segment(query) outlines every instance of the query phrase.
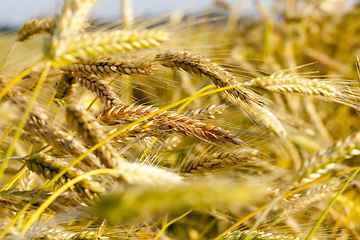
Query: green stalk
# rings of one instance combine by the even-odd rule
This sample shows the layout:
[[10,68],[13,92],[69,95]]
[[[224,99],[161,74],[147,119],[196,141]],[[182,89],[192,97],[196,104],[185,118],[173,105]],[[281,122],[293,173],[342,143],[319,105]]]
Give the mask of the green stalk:
[[329,204],[325,210],[321,215],[320,217],[311,230],[305,240],[310,240],[313,235],[316,231],[319,226],[326,216],[329,211],[335,203],[336,202],[338,197],[341,195],[348,185],[352,180],[360,171],[360,165],[348,179]]
[[[20,137],[21,133],[21,132],[25,126],[27,120],[29,116],[33,106],[40,92],[41,88],[45,81],[51,66],[51,62],[49,61],[45,63],[45,67],[36,86],[33,94],[26,109],[16,130],[12,141],[7,151],[6,152],[4,161],[1,166],[0,169],[0,180],[1,180],[4,174],[7,165],[14,151],[14,149],[15,145]],[[4,88],[2,92],[6,93]],[[33,68],[29,68],[29,70],[31,69]]]

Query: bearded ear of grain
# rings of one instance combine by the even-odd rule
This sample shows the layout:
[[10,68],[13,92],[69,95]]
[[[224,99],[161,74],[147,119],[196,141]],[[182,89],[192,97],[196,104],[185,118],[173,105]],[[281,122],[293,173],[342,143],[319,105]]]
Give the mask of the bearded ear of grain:
[[156,55],[155,60],[160,62],[163,66],[168,67],[174,69],[181,69],[187,72],[201,77],[203,75],[210,78],[215,86],[220,88],[230,86],[235,86],[231,89],[225,91],[234,98],[239,100],[244,103],[253,102],[260,104],[263,104],[261,97],[256,94],[248,88],[241,86],[235,79],[235,77],[216,64],[207,59],[202,56],[188,51],[178,50],[170,50]]
[[[95,145],[104,140],[106,137],[103,130],[101,125],[97,121],[97,120],[86,111],[77,105],[72,103],[67,106],[66,111],[66,118],[69,124],[83,137],[85,142],[91,146]],[[107,142],[95,150],[95,153],[99,158],[102,164],[108,168],[114,168],[120,163],[126,160],[119,156],[115,148],[108,142]]]
[[[283,200],[279,203],[279,210],[280,214],[284,214],[288,216],[294,213],[299,211],[304,210],[311,204],[315,202],[323,199],[327,197],[331,197],[332,193],[339,189],[341,186],[341,182],[339,178],[334,178],[329,181],[322,184],[313,188],[307,189],[303,192],[299,194],[296,194],[287,198]],[[284,217],[276,216],[280,219]]]
[[260,87],[271,91],[280,92],[296,93],[308,95],[317,95],[327,97],[336,97],[341,95],[341,91],[335,85],[331,85],[331,82],[321,81],[318,79],[308,79],[297,75],[291,74],[285,74],[282,72],[269,76],[253,79],[246,83],[246,85]]
[[226,170],[238,166],[250,160],[250,161],[256,159],[259,155],[258,150],[245,148],[240,150],[225,151],[221,151],[210,154],[205,154],[205,155],[187,158],[187,159],[181,167],[180,172],[185,173],[189,172],[194,173],[203,173],[215,171],[220,170]]
[[22,191],[27,191],[31,190],[32,187],[36,178],[36,174],[35,173],[30,171],[31,170],[26,170],[22,175],[20,179],[17,183],[16,185],[16,189],[18,189]]
[[98,56],[105,56],[109,54],[113,54],[119,52],[132,51],[136,49],[141,49],[153,47],[157,47],[164,41],[168,40],[168,35],[165,31],[153,29],[151,30],[143,30],[139,31],[135,30],[130,31],[128,30],[114,30],[84,34],[82,36],[78,36],[75,40],[70,43],[66,53],[63,54],[62,58],[70,61],[74,61],[78,58],[83,58]]
[[347,105],[356,109],[360,109],[359,103],[359,91],[357,82],[329,77],[310,78],[294,74],[284,74],[285,71],[281,71],[268,76],[252,79],[244,84],[244,86],[251,86],[269,90],[267,91],[286,93],[294,93],[304,95],[310,95],[327,101],[331,101]]
[[56,90],[55,99],[62,102],[66,102],[68,101],[74,96],[75,92],[76,78],[74,75],[68,73],[63,75],[62,76],[60,80],[57,84]]
[[46,33],[50,33],[51,31],[54,27],[56,23],[56,19],[54,18],[49,18],[45,19],[35,19],[28,22],[24,24],[20,30],[18,32],[18,41],[25,41],[38,34]]
[[249,230],[245,230],[243,231],[232,231],[225,235],[222,239],[225,240],[237,240],[246,239],[244,238],[248,237],[248,239],[264,240],[273,239],[292,240],[300,240],[300,238],[286,234],[282,234],[274,232],[254,231],[250,233],[250,231]]
[[[155,184],[155,185],[168,183],[179,183],[182,178],[176,174],[159,168],[158,167],[135,163],[130,163],[118,155],[115,149],[107,142],[95,151],[98,156],[106,167],[115,168],[114,170],[108,171],[110,175],[116,178],[124,180],[131,184]],[[97,123],[95,119],[84,110],[73,104],[67,106],[67,120],[84,138],[87,143],[94,145],[105,139],[105,135],[103,134],[101,126]]]
[[189,110],[181,112],[182,115],[185,115],[193,118],[199,120],[215,119],[217,117],[222,114],[226,107],[227,106],[223,104],[221,105],[217,105],[213,104],[205,108],[201,108],[193,110]]
[[135,74],[142,75],[151,75],[152,65],[150,62],[138,62],[131,60],[124,59],[102,58],[95,58],[91,59],[83,60],[79,60],[76,62],[67,64],[61,67],[61,70],[71,72],[76,75],[95,75],[100,76],[123,75],[131,75]]
[[[24,236],[24,238],[31,239],[29,238],[38,239],[44,239],[75,240],[82,240],[99,239],[105,239],[102,237],[97,237],[98,233],[87,230],[80,233],[74,233],[73,231],[65,230],[66,228],[58,224],[59,225],[54,225],[48,226],[44,224],[38,224],[41,226],[38,226],[34,229],[29,230]],[[76,209],[72,209],[73,212],[76,213]]]
[[[29,203],[32,198],[42,190],[38,189],[34,189],[30,191],[22,191],[12,189],[0,192],[0,200],[1,204],[10,207],[14,207],[18,211],[22,209],[25,204]],[[45,211],[50,210],[52,214],[55,212],[67,212],[72,211],[77,208],[79,208],[79,202],[75,200],[78,194],[76,192],[72,192],[68,191],[70,192],[65,192],[59,196],[47,207]],[[42,195],[37,198],[30,208],[30,210],[36,210],[53,192],[53,190],[46,190]]]
[[[50,124],[45,121],[34,116],[30,116],[30,117],[26,124],[25,129],[35,135],[41,138],[53,146],[58,150],[63,151],[75,157],[78,157],[88,151],[88,150],[81,141],[76,139],[69,134],[61,130],[56,128]],[[90,153],[85,156],[82,162],[91,168],[99,168],[101,165],[99,160],[94,154]]]
[[[235,134],[229,131],[213,125],[210,125],[187,116],[182,115],[172,111],[164,111],[146,120],[146,128],[142,128],[142,129],[155,130],[167,130],[182,133],[180,134],[191,135],[203,140],[216,143],[232,143],[238,145],[244,144],[242,143],[244,142],[237,138]],[[158,110],[160,109],[151,106],[133,105],[126,106],[114,106],[101,112],[98,117],[100,122],[107,125],[113,125],[130,123]]]
[[286,138],[288,134],[284,126],[275,114],[269,109],[265,106],[261,106],[255,103],[251,103],[249,104],[250,108],[246,108],[252,115],[257,117],[257,119],[261,120],[261,122],[265,124],[266,127],[272,130],[275,134],[284,139],[286,139]]
[[[67,163],[57,158],[53,158],[48,155],[41,153],[37,153],[39,154],[32,155],[26,158],[26,164],[29,169],[37,174],[42,176],[46,179],[51,179],[69,165]],[[97,182],[93,181],[89,178],[78,182],[75,189],[80,190],[80,193],[84,194],[88,197],[92,199],[96,195],[105,191]],[[63,184],[70,180],[85,173],[83,171],[77,170],[72,166],[58,181],[59,183]]]
[[169,50],[167,51],[156,55],[155,60],[160,62],[163,66],[175,69],[181,69],[187,72],[201,77],[203,75],[208,77],[212,80],[213,84],[219,88],[231,86],[235,87],[225,91],[226,94],[231,102],[243,109],[257,119],[263,122],[265,125],[274,130],[276,134],[284,138],[286,137],[287,133],[281,122],[277,118],[270,110],[266,108],[264,99],[252,91],[250,88],[242,86],[239,82],[236,81],[235,77],[214,63],[200,55],[191,52],[180,50]]
[[144,164],[136,163],[122,162],[118,169],[113,169],[115,170],[110,171],[110,175],[116,178],[122,179],[131,184],[143,185],[164,186],[168,184],[172,185],[181,183],[183,178],[177,174],[159,167]]
[[310,175],[320,169],[324,169],[324,171],[328,171],[334,167],[334,163],[340,163],[346,159],[352,158],[354,156],[360,155],[360,132],[357,132],[348,136],[347,138],[338,141],[330,147],[326,149],[321,150],[316,154],[310,158],[305,160],[304,162],[301,176],[299,180],[302,183],[306,183],[309,179],[313,179],[309,181],[313,181],[315,179]]
[[[34,104],[34,106],[26,123],[24,129],[25,130],[45,141],[57,149],[73,156],[78,157],[83,154],[88,150],[83,144],[82,142],[74,138],[69,134],[61,130],[46,121],[48,118],[44,111],[38,104]],[[8,93],[6,94],[5,99],[9,99],[13,103],[21,108],[22,111],[24,111],[29,102],[29,98],[23,94],[20,87],[12,87]],[[100,163],[98,158],[91,153],[84,158],[83,162],[89,167],[100,167]],[[0,81],[0,88],[3,89],[6,85],[5,81]],[[17,124],[17,120],[15,123]]]
[[102,103],[104,103],[106,107],[110,107],[116,105],[122,105],[122,102],[118,96],[113,90],[109,84],[99,78],[98,76],[94,75],[90,76],[86,75],[81,75],[76,77],[76,78],[80,85],[88,89],[94,93],[95,93]]
[[[25,90],[25,89],[16,86],[11,88],[5,96],[5,99],[9,100],[13,103],[17,105],[24,110],[28,104],[29,100],[29,97],[24,94]],[[35,102],[32,110],[32,114],[39,118],[46,120],[48,119],[47,115],[46,115],[44,110],[41,108],[37,102]],[[4,89],[7,85],[7,84],[4,80],[0,78],[0,90]]]
[[[54,29],[51,34],[51,37],[47,43],[45,50],[45,55],[55,62],[59,61],[60,59],[64,60],[64,55],[69,49],[69,45],[78,37],[81,30],[96,0],[70,0],[66,1],[60,16],[56,20],[56,25]],[[69,61],[65,59],[65,62]]]

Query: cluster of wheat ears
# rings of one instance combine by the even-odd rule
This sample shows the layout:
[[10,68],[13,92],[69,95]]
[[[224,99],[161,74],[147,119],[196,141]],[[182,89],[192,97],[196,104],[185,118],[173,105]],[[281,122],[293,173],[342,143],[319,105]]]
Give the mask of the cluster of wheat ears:
[[[125,19],[122,25],[97,23],[88,19],[96,0],[67,0],[58,16],[28,21],[18,32],[15,46],[20,48],[36,35],[43,35],[42,48],[37,45],[36,51],[42,55],[41,60],[34,63],[26,59],[26,69],[14,75],[11,49],[3,61],[0,78],[1,120],[1,146],[0,239],[159,239],[358,239],[360,218],[359,162],[355,157],[360,154],[360,132],[357,132],[360,91],[356,81],[345,80],[335,76],[318,76],[314,73],[298,73],[310,66],[294,67],[296,44],[294,38],[287,39],[283,46],[289,68],[270,74],[263,74],[251,67],[242,72],[242,66],[251,66],[251,60],[241,57],[240,48],[253,37],[252,29],[261,29],[250,24],[241,34],[249,33],[249,37],[242,37],[243,42],[228,38],[237,31],[237,16],[233,14],[226,20],[208,16],[176,21],[159,19],[131,25]],[[271,54],[277,31],[266,10],[259,3],[258,8],[266,21],[263,52],[270,70],[278,68],[275,51]],[[305,54],[330,67],[344,66],[312,48],[303,48]],[[291,35],[298,30],[293,18],[282,34]],[[204,57],[200,51],[213,55],[218,58]],[[212,32],[212,28],[218,29],[214,35],[205,35]],[[210,41],[221,37],[223,42]],[[351,69],[345,65],[343,73]]]

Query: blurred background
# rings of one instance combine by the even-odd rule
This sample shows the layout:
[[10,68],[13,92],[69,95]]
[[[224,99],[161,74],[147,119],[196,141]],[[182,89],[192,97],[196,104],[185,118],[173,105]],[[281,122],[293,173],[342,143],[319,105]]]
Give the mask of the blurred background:
[[[240,13],[248,15],[256,14],[255,0],[229,0],[225,1],[205,0],[174,0],[170,1],[166,0],[132,0],[132,5],[135,17],[138,16],[148,16],[155,15],[176,10],[180,10],[185,13],[197,13],[205,11],[216,11],[216,6],[219,2],[223,2],[236,7]],[[44,16],[52,16],[60,11],[63,1],[59,0],[22,0],[8,1],[2,0],[0,12],[0,27],[4,27],[8,28],[15,27],[20,27],[25,22],[33,18]],[[95,16],[100,18],[105,17],[115,19],[121,17],[121,11],[120,6],[121,0],[102,0],[98,5]],[[268,6],[270,6],[273,0],[256,0]]]

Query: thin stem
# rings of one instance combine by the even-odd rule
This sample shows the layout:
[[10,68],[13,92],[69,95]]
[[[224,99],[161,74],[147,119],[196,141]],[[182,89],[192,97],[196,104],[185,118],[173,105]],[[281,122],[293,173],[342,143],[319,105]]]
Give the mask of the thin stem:
[[[37,84],[33,94],[26,109],[16,130],[12,141],[5,155],[5,159],[0,168],[0,180],[1,180],[6,168],[8,162],[14,151],[14,149],[15,145],[20,137],[22,131],[25,126],[27,120],[29,116],[33,106],[40,92],[41,88],[45,81],[51,66],[51,62],[47,61],[45,65],[45,67]],[[1,94],[10,84],[3,89],[3,90],[0,94],[0,100],[1,98]]]
[[311,230],[305,240],[309,240],[314,234],[326,216],[329,211],[335,203],[336,202],[338,197],[342,194],[348,185],[352,180],[360,171],[360,165],[354,172],[343,185],[329,204]]
[[187,215],[193,211],[191,210],[189,210],[189,211],[174,219],[166,224],[165,225],[156,236],[154,239],[154,240],[158,239],[161,235],[161,233],[163,233],[170,225],[179,220],[183,218]]

